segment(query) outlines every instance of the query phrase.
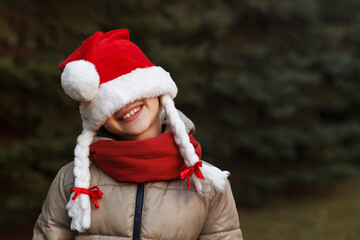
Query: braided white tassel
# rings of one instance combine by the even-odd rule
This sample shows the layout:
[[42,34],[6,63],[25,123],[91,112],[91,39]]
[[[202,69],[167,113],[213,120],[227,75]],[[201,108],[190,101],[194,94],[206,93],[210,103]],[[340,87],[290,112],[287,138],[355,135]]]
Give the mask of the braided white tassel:
[[[179,148],[180,153],[183,158],[186,165],[189,167],[195,166],[193,165],[200,160],[196,154],[193,146],[190,142],[185,126],[179,115],[172,99],[169,95],[164,95],[160,97],[161,103],[164,108],[167,118],[168,124],[171,125],[174,136],[175,141]],[[200,180],[194,173],[191,177],[194,182],[197,192],[202,195],[207,195],[211,193],[211,184],[219,191],[224,192],[226,183],[229,172],[221,170],[215,167],[208,164],[203,164],[201,170],[206,180]]]
[[[77,139],[77,144],[75,148],[74,155],[75,155],[74,162],[74,172],[75,180],[74,187],[84,188],[88,189],[90,184],[90,172],[89,168],[90,164],[89,155],[89,147],[96,133],[90,130],[84,129]],[[84,231],[90,227],[91,217],[91,209],[90,200],[89,196],[85,194],[81,194],[74,200],[71,199],[74,196],[75,192],[71,194],[69,202],[67,203],[66,208],[68,211],[68,215],[72,218],[71,227],[72,230],[76,230],[80,232]]]

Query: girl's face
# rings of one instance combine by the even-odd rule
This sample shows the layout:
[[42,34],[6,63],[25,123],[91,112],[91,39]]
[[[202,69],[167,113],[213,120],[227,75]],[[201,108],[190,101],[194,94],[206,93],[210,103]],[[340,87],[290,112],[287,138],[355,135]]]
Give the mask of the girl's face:
[[156,97],[152,98],[148,98],[136,101],[125,106],[108,118],[103,125],[107,130],[116,135],[120,138],[124,140],[135,141],[142,140],[157,136],[161,133],[161,124],[159,106],[159,99]]

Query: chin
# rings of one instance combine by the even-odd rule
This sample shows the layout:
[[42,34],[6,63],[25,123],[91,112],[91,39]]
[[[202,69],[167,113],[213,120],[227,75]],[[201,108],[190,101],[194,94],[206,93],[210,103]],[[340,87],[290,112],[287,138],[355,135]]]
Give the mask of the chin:
[[125,135],[131,136],[135,137],[142,134],[147,131],[150,127],[150,123],[145,123],[143,122],[139,124],[135,124],[132,126],[128,126],[124,132]]

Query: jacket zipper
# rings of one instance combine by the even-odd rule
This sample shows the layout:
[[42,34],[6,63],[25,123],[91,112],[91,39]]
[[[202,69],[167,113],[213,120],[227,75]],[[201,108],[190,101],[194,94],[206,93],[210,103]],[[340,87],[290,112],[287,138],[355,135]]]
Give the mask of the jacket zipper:
[[138,184],[137,189],[136,199],[135,212],[134,219],[133,236],[133,240],[140,240],[141,226],[142,214],[144,195],[144,184]]

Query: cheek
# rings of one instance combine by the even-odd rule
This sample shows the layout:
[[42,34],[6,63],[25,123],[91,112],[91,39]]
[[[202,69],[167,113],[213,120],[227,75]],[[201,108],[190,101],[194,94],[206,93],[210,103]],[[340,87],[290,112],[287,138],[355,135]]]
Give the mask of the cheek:
[[159,111],[159,100],[156,96],[155,98],[150,98],[146,100],[147,104],[149,107],[149,111],[150,111],[152,115],[156,115]]

